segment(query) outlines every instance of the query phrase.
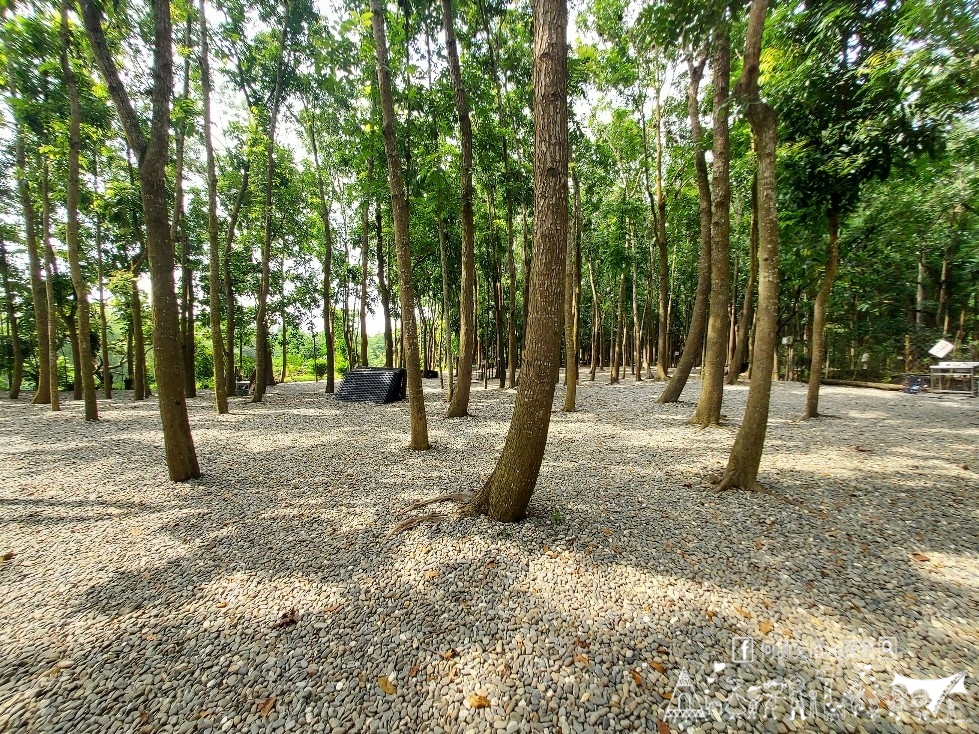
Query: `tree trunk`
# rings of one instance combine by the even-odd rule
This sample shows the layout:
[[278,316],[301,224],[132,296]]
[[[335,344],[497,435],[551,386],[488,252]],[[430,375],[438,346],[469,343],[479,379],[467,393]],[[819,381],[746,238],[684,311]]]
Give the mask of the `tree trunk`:
[[42,200],[42,237],[44,252],[46,307],[48,318],[47,328],[49,359],[50,401],[52,411],[60,411],[58,363],[58,340],[57,307],[54,280],[57,273],[57,265],[50,234],[50,208],[48,160],[43,156],[42,167],[41,194]]
[[757,322],[748,399],[744,418],[732,448],[726,470],[718,486],[719,490],[734,488],[752,490],[760,488],[757,479],[767,426],[778,322],[778,251],[777,188],[775,157],[777,138],[777,119],[775,111],[760,98],[758,86],[759,61],[768,0],[753,0],[749,16],[742,77],[737,90],[752,131],[758,162],[757,178],[759,242],[759,289]]
[[636,383],[642,381],[642,355],[641,351],[642,341],[642,324],[640,319],[638,287],[638,245],[634,237],[632,238],[631,289],[632,327],[632,348],[630,352],[632,359],[632,368]]
[[700,355],[703,343],[711,288],[711,234],[712,218],[710,185],[705,153],[703,146],[703,133],[700,120],[699,88],[706,62],[706,54],[695,61],[691,59],[688,64],[690,77],[687,93],[688,111],[691,124],[699,204],[700,242],[698,257],[698,276],[695,300],[690,325],[681,355],[672,378],[657,400],[661,403],[672,403],[678,401],[692,370]]
[[531,276],[531,303],[523,367],[512,420],[500,459],[490,478],[465,509],[470,514],[485,513],[497,521],[511,522],[523,519],[538,477],[546,444],[555,386],[559,370],[561,341],[560,322],[567,243],[568,205],[567,12],[565,0],[534,0],[534,66],[533,70],[535,139],[534,184],[535,209],[534,258]]
[[132,278],[131,304],[133,327],[133,387],[135,400],[144,400],[147,396],[147,373],[145,357],[145,348],[142,315],[142,309],[137,276],[134,271]]
[[312,116],[310,117],[309,132],[316,171],[321,220],[324,231],[323,282],[323,315],[326,346],[326,383],[325,392],[332,394],[335,389],[335,342],[333,328],[334,313],[332,291],[333,242],[332,225],[330,219],[330,207],[319,159],[315,127]]
[[[97,258],[97,273],[99,294],[100,338],[102,369],[103,393],[106,399],[112,399],[113,377],[109,361],[108,329],[105,299],[104,266],[102,248],[101,217],[97,210],[94,215],[95,221],[95,242]],[[93,176],[95,180],[95,190],[98,191],[98,153],[93,154]]]
[[6,313],[10,334],[12,349],[13,364],[10,376],[9,397],[13,400],[18,399],[22,381],[23,369],[23,353],[21,347],[14,299],[9,280],[9,268],[3,235],[0,231],[0,273],[4,295]]
[[200,68],[203,110],[203,134],[206,156],[206,169],[208,193],[209,292],[209,319],[213,360],[213,373],[216,410],[218,414],[228,414],[228,383],[225,366],[225,356],[221,325],[220,280],[220,259],[218,238],[217,185],[216,168],[211,131],[212,120],[211,109],[211,86],[209,60],[209,42],[204,0],[199,0]]
[[620,280],[615,317],[615,329],[611,346],[610,380],[610,384],[615,384],[619,382],[620,376],[620,364],[622,361],[621,345],[624,328],[624,297],[626,276],[624,268],[620,275]]
[[[248,189],[249,181],[249,165],[247,159],[242,172],[242,180],[228,224],[228,229],[224,244],[224,267],[223,271],[227,330],[226,351],[227,360],[226,369],[226,391],[229,396],[236,394],[239,376],[235,360],[235,352],[236,346],[240,346],[240,342],[236,342],[236,305],[231,258],[235,231],[245,195]],[[240,368],[241,359],[239,354],[238,364]]]
[[263,401],[271,370],[267,309],[270,286],[270,269],[272,230],[273,175],[275,158],[275,144],[278,115],[281,102],[283,69],[288,32],[289,9],[286,3],[283,13],[283,22],[279,40],[279,53],[276,65],[276,73],[271,105],[267,145],[265,192],[263,210],[263,239],[261,251],[261,269],[259,293],[256,318],[256,377],[253,389],[252,403]]
[[839,254],[838,232],[839,228],[839,212],[834,206],[828,213],[828,227],[829,243],[824,280],[815,300],[813,314],[811,361],[804,420],[818,417],[819,386],[826,354],[826,341],[825,337],[826,311],[833,284],[837,273]]
[[392,333],[390,310],[390,289],[386,279],[384,244],[381,206],[380,197],[375,201],[375,223],[378,287],[380,294],[384,324],[385,362],[384,367],[389,369],[393,367],[394,355],[394,343]]
[[[366,319],[367,315],[368,256],[368,251],[370,238],[369,223],[369,199],[365,198],[362,225],[363,229],[362,236],[361,271],[360,314],[360,363],[365,366],[369,366],[368,351],[368,339]],[[371,177],[370,169],[374,167],[372,162],[369,166],[368,181]]]
[[748,360],[749,338],[754,318],[754,288],[758,273],[758,225],[757,202],[757,181],[752,185],[751,204],[751,218],[749,236],[749,272],[744,295],[743,305],[738,322],[735,347],[726,382],[730,385],[736,384],[745,364]]
[[448,64],[454,92],[455,105],[459,124],[461,154],[460,165],[460,214],[462,233],[460,304],[459,370],[457,384],[445,417],[462,417],[468,414],[472,375],[472,366],[475,354],[475,309],[474,305],[475,271],[473,193],[472,171],[473,167],[473,143],[469,104],[462,78],[454,28],[453,12],[451,0],[441,0]]
[[50,372],[49,363],[51,358],[47,330],[48,321],[45,288],[41,275],[42,267],[42,257],[39,252],[36,228],[36,213],[30,188],[26,159],[26,152],[23,134],[23,123],[18,112],[18,92],[12,74],[8,74],[10,106],[14,116],[14,142],[17,184],[24,220],[25,242],[28,258],[31,291],[38,347],[38,374],[32,404],[50,404]]
[[185,228],[181,226],[177,236],[181,243],[181,266],[182,272],[181,283],[182,289],[181,322],[182,366],[186,397],[191,398],[196,397],[197,386],[196,377],[196,352],[195,319],[194,315],[195,297],[193,279],[193,271],[190,261],[189,236]]
[[714,79],[712,201],[711,264],[711,281],[706,356],[702,371],[702,387],[700,397],[690,422],[704,427],[720,423],[723,394],[724,369],[727,356],[730,291],[730,194],[728,121],[729,109],[728,105],[730,78],[729,24],[722,20],[714,35],[715,47],[713,61]]
[[917,284],[915,310],[915,322],[920,328],[926,324],[926,315],[925,308],[926,294],[925,283],[927,272],[924,256],[924,250],[920,249],[918,256]]
[[443,318],[443,345],[445,357],[448,368],[448,387],[447,400],[451,400],[454,389],[452,366],[450,305],[450,295],[448,275],[448,258],[445,225],[443,215],[441,211],[437,212],[438,223],[438,236],[441,266],[442,284]]
[[66,233],[70,272],[76,298],[79,337],[78,358],[80,373],[75,375],[75,393],[80,392],[85,404],[85,420],[92,421],[99,419],[94,373],[94,362],[91,345],[90,307],[88,298],[89,286],[82,271],[79,247],[79,227],[78,216],[81,133],[81,109],[76,77],[68,56],[69,40],[67,0],[61,0],[61,64],[70,103],[68,177],[66,197],[67,220]]
[[159,390],[159,401],[168,469],[172,481],[183,481],[201,476],[190,428],[181,376],[177,305],[173,282],[174,258],[168,220],[166,174],[170,117],[170,101],[173,89],[172,68],[172,34],[169,3],[153,3],[152,8],[154,23],[152,109],[150,133],[147,137],[124,87],[101,25],[101,7],[93,0],[82,0],[86,28],[97,63],[106,82],[131,148],[138,152],[141,195],[144,213],[152,288],[153,332],[156,377]]
[[[80,377],[82,370],[82,365],[80,355],[77,303],[73,301],[69,309],[62,312],[62,319],[66,328],[71,349],[72,367],[72,400],[83,400],[83,391]],[[66,384],[67,382],[67,366],[66,368]]]
[[574,210],[572,220],[571,235],[568,239],[565,266],[564,303],[565,372],[567,386],[563,408],[564,413],[574,412],[576,405],[576,391],[578,379],[577,335],[578,325],[575,310],[576,252],[578,244],[580,221],[580,191],[576,172],[572,170],[572,178]]
[[372,26],[374,39],[378,82],[382,111],[382,128],[388,166],[388,179],[392,202],[402,319],[402,329],[408,378],[408,391],[411,422],[411,449],[426,450],[430,448],[419,359],[417,326],[414,311],[415,298],[409,237],[409,217],[402,165],[396,137],[396,123],[393,93],[385,30],[384,3],[380,0],[371,0]]
[[658,250],[658,275],[659,281],[658,312],[656,379],[665,382],[668,378],[669,352],[669,310],[668,306],[669,290],[668,247],[666,228],[666,207],[663,186],[662,112],[658,93],[656,99],[656,205],[657,209],[656,224],[656,238]]
[[587,264],[589,276],[589,281],[592,295],[593,327],[592,332],[591,359],[589,374],[589,380],[594,381],[596,376],[596,372],[598,365],[602,358],[601,353],[601,339],[603,324],[601,309],[595,284],[593,266],[591,260]]

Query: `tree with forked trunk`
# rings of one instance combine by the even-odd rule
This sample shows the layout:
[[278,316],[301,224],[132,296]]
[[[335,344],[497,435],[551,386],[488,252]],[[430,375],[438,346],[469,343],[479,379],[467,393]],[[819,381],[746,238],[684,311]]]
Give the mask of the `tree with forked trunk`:
[[99,70],[104,78],[131,148],[137,156],[151,279],[155,368],[167,464],[171,481],[183,481],[199,477],[200,472],[186,405],[181,365],[181,350],[176,297],[173,280],[174,256],[168,213],[167,174],[170,105],[173,87],[172,32],[169,3],[152,3],[153,31],[153,82],[151,92],[151,122],[148,134],[133,105],[107,41],[102,25],[102,9],[96,0],[81,0],[85,27]]

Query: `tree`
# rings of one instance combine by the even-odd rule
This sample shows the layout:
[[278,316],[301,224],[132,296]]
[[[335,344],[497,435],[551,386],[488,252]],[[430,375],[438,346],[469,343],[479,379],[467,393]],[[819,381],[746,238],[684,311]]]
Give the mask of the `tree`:
[[462,233],[462,262],[461,267],[459,361],[458,378],[447,412],[447,417],[462,417],[468,414],[469,401],[472,379],[472,366],[475,353],[475,315],[474,300],[475,278],[473,192],[473,138],[468,101],[462,78],[455,36],[451,0],[442,0],[442,14],[449,68],[454,94],[456,111],[459,123],[461,156],[460,175],[460,214]]
[[497,466],[485,484],[473,497],[464,510],[467,514],[486,514],[497,521],[514,522],[524,518],[538,477],[546,444],[554,392],[560,365],[561,321],[568,236],[568,161],[569,157],[567,83],[567,8],[565,0],[534,0],[534,59],[533,78],[534,100],[534,257],[531,271],[530,299],[524,361],[509,431]]
[[78,360],[82,374],[75,374],[76,387],[81,382],[85,406],[85,419],[90,421],[99,420],[91,339],[90,308],[88,296],[90,287],[82,270],[79,248],[78,202],[79,198],[79,161],[81,142],[81,105],[75,72],[70,60],[71,38],[68,25],[68,0],[61,0],[61,64],[70,103],[69,128],[69,164],[66,201],[67,213],[66,243],[68,247],[70,273],[77,303],[78,325]]
[[152,292],[154,360],[167,464],[171,480],[180,482],[201,476],[190,427],[182,379],[180,338],[173,278],[174,258],[167,207],[166,167],[168,154],[170,103],[173,88],[172,33],[169,3],[153,3],[153,82],[151,90],[151,120],[148,134],[136,112],[108,45],[102,25],[102,10],[95,0],[81,0],[86,31],[99,69],[105,80],[130,146],[137,156]]
[[749,490],[761,489],[757,479],[767,428],[778,319],[778,249],[779,241],[775,155],[777,140],[777,117],[773,108],[761,99],[759,87],[760,59],[768,0],[752,0],[749,13],[742,75],[734,92],[742,107],[751,127],[757,159],[759,278],[758,312],[748,399],[744,418],[733,445],[725,472],[717,485],[718,490],[738,488]]
[[217,174],[212,137],[211,85],[208,30],[204,0],[199,0],[200,69],[203,110],[203,135],[206,157],[208,216],[207,230],[209,249],[209,290],[210,302],[209,315],[213,360],[215,406],[218,414],[228,413],[228,384],[224,361],[224,347],[221,327],[220,268],[220,258],[218,236],[217,193]]
[[402,324],[401,330],[404,344],[408,383],[407,387],[410,404],[411,430],[411,449],[426,450],[430,448],[421,377],[415,309],[415,299],[410,244],[408,239],[409,217],[407,197],[404,184],[403,168],[396,137],[394,99],[385,31],[384,9],[381,0],[370,0],[371,18],[375,49],[377,75],[381,104],[383,133],[393,214]]

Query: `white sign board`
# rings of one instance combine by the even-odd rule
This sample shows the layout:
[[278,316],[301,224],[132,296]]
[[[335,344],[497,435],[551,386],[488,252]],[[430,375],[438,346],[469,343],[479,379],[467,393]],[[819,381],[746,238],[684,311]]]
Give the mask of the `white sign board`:
[[949,341],[942,339],[929,350],[929,354],[940,359],[946,356],[954,350],[954,344],[950,343]]

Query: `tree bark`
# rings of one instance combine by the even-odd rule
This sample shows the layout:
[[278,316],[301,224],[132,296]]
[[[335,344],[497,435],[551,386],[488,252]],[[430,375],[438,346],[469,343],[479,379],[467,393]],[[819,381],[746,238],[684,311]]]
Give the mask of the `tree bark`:
[[624,297],[626,276],[624,268],[620,275],[620,281],[616,306],[615,321],[615,330],[612,336],[610,368],[610,384],[615,384],[619,382],[620,376],[620,364],[622,361],[622,355],[620,346],[622,343],[622,336],[624,329]]
[[330,219],[330,206],[326,193],[326,189],[320,165],[315,127],[311,116],[309,127],[311,145],[316,171],[321,220],[324,231],[323,286],[323,313],[326,347],[326,383],[325,392],[332,394],[335,390],[335,343],[333,327],[334,314],[331,287],[332,283],[333,243],[332,225]]
[[174,259],[167,212],[166,171],[170,115],[170,101],[173,89],[172,34],[169,3],[153,3],[152,10],[154,24],[152,106],[149,136],[145,133],[140,119],[132,105],[106,41],[101,22],[101,6],[94,0],[82,0],[85,26],[97,63],[105,80],[130,146],[137,153],[152,286],[153,330],[155,365],[161,417],[169,476],[174,481],[183,481],[201,476],[191,432],[181,376],[177,305],[173,280]]
[[712,180],[711,281],[706,356],[702,371],[702,388],[697,406],[691,419],[692,423],[703,426],[717,425],[720,421],[723,396],[724,369],[727,357],[730,293],[730,199],[728,102],[729,98],[730,70],[729,24],[722,20],[714,34],[713,164]]
[[417,326],[414,311],[415,298],[409,237],[409,215],[401,159],[397,144],[393,93],[385,30],[384,3],[380,0],[370,0],[372,29],[375,43],[376,65],[382,112],[382,128],[388,167],[388,179],[392,202],[402,321],[402,336],[405,348],[411,428],[411,449],[426,450],[430,448],[419,359]]
[[13,364],[10,377],[9,398],[13,400],[18,399],[22,383],[23,369],[23,353],[20,342],[18,323],[14,299],[9,280],[9,267],[3,235],[0,232],[0,273],[5,301],[5,307],[10,334],[12,349]]
[[578,326],[575,304],[575,290],[577,270],[576,265],[576,255],[579,237],[580,217],[580,191],[576,172],[572,171],[571,176],[572,180],[574,209],[572,220],[571,235],[568,239],[565,267],[564,320],[566,393],[562,411],[569,413],[575,411],[578,376],[577,336]]
[[724,475],[717,486],[718,490],[737,488],[751,490],[760,489],[757,477],[766,434],[778,323],[778,253],[777,186],[775,156],[777,137],[777,117],[775,111],[760,98],[758,83],[760,54],[768,0],[752,0],[748,23],[742,76],[736,91],[751,127],[758,162],[759,286],[757,322],[748,398],[745,414],[734,443]]
[[[226,345],[226,392],[229,396],[236,395],[238,378],[239,377],[235,359],[235,349],[238,344],[236,340],[236,303],[234,289],[234,280],[232,268],[232,248],[236,228],[244,198],[247,192],[249,183],[249,165],[246,159],[242,174],[241,184],[228,223],[228,229],[224,244],[224,266],[223,271],[227,330]],[[238,363],[240,367],[241,361],[239,357]]]
[[567,10],[565,0],[534,0],[534,65],[533,69],[535,149],[534,171],[535,225],[534,259],[531,274],[531,303],[523,365],[513,416],[500,459],[490,478],[464,510],[470,514],[485,513],[495,520],[511,522],[523,519],[538,477],[546,444],[555,387],[559,371],[561,339],[560,327],[568,228],[568,187]]
[[60,411],[60,392],[58,369],[58,329],[57,316],[58,312],[54,282],[57,271],[56,259],[51,240],[50,229],[49,165],[45,154],[42,159],[41,197],[42,201],[42,241],[44,252],[46,307],[48,318],[47,328],[49,359],[50,401],[52,411]]
[[818,416],[819,387],[826,355],[826,343],[825,334],[827,305],[838,268],[839,252],[838,232],[839,228],[839,213],[836,207],[832,207],[828,214],[828,233],[829,241],[825,272],[823,282],[814,303],[813,315],[811,360],[805,412],[803,418],[807,420]]
[[657,400],[661,403],[672,403],[678,401],[692,370],[700,355],[703,343],[711,288],[711,240],[712,210],[710,184],[705,152],[703,148],[703,133],[700,120],[699,89],[706,60],[706,53],[697,60],[690,59],[688,64],[690,76],[687,92],[688,110],[691,126],[699,204],[700,242],[698,257],[698,276],[694,306],[690,325],[681,355],[672,378]]
[[592,312],[593,320],[591,354],[590,361],[589,380],[594,382],[596,375],[596,371],[601,360],[601,338],[603,323],[601,308],[595,284],[594,273],[592,262],[590,260],[587,264],[589,276],[589,280],[592,296]]
[[145,357],[146,349],[145,350],[142,316],[142,308],[137,276],[135,269],[132,276],[131,308],[132,316],[133,350],[134,354],[133,367],[133,379],[134,399],[142,401],[148,397],[147,372]]
[[659,281],[656,377],[657,381],[666,381],[668,377],[669,353],[669,310],[668,305],[669,291],[668,246],[666,230],[666,207],[663,186],[663,164],[662,115],[658,92],[656,102],[656,236],[658,251],[658,277]]
[[[108,327],[105,300],[104,266],[102,248],[101,216],[97,210],[94,215],[95,221],[95,241],[97,260],[97,273],[99,294],[100,338],[102,368],[103,394],[106,399],[112,399],[113,380],[111,366],[109,362]],[[96,150],[93,157],[93,176],[95,180],[95,189],[98,190],[98,154]]]
[[278,117],[281,102],[283,69],[289,25],[289,11],[288,0],[284,0],[283,21],[279,39],[279,48],[267,139],[266,180],[263,210],[263,239],[261,251],[261,269],[259,293],[256,320],[256,377],[253,389],[252,403],[263,401],[271,370],[270,351],[268,329],[267,308],[270,286],[270,269],[272,230],[272,197],[276,133]]
[[441,0],[448,64],[453,87],[456,111],[459,123],[460,141],[460,214],[462,235],[460,303],[460,327],[458,379],[445,417],[462,417],[468,414],[472,377],[472,366],[475,354],[475,312],[474,299],[475,277],[473,191],[473,142],[470,112],[466,90],[463,83],[455,35],[451,0]]
[[754,318],[754,289],[758,274],[758,224],[757,201],[757,181],[752,184],[751,203],[751,216],[749,236],[749,271],[741,313],[738,321],[735,347],[726,382],[730,385],[736,384],[741,373],[743,365],[748,361],[749,339]]
[[386,277],[384,245],[381,205],[380,197],[375,201],[375,223],[378,288],[380,294],[384,324],[385,361],[383,366],[389,369],[393,367],[394,355],[394,345],[391,322],[390,309],[390,289]]
[[218,414],[228,414],[228,384],[225,366],[223,337],[221,327],[220,276],[220,258],[218,236],[217,195],[217,178],[211,130],[212,121],[211,106],[211,85],[209,59],[209,41],[204,0],[199,0],[200,68],[203,110],[203,134],[206,156],[206,169],[208,193],[209,292],[209,319],[213,357],[213,373],[216,410]]
[[369,215],[369,199],[365,198],[362,222],[363,228],[362,236],[361,271],[360,316],[360,361],[363,366],[369,366],[368,351],[368,339],[366,319],[367,315],[368,254],[370,238]]
[[70,104],[68,175],[66,198],[67,219],[66,234],[70,272],[77,302],[78,340],[78,361],[81,374],[75,373],[76,394],[80,386],[85,406],[85,420],[94,421],[99,419],[91,340],[90,308],[88,296],[89,286],[82,271],[79,247],[79,226],[78,217],[81,133],[81,109],[76,77],[69,58],[68,0],[61,0],[61,64]]

